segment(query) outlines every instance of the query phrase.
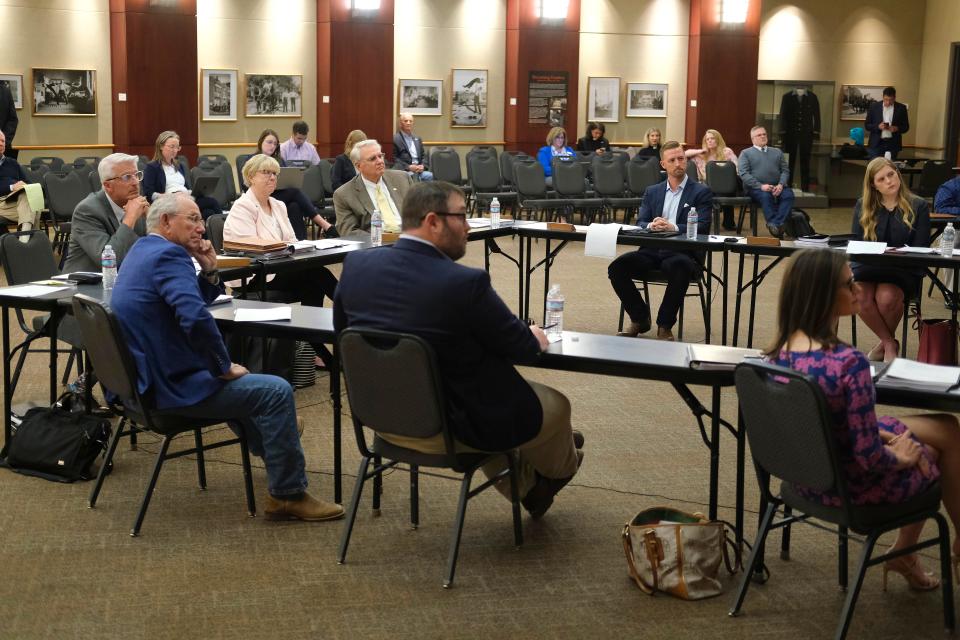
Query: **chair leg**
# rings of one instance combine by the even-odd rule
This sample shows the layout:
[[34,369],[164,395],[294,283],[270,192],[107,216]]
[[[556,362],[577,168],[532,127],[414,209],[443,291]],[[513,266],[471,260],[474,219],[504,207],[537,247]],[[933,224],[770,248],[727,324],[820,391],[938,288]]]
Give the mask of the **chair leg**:
[[94,509],[109,467],[112,463],[115,452],[119,441],[123,434],[123,427],[126,422],[126,418],[122,418],[119,422],[117,428],[110,441],[107,451],[93,487],[88,502],[88,508]]
[[29,342],[26,342],[21,345],[21,350],[19,354],[17,363],[11,381],[11,398],[15,391],[22,371],[29,347]]
[[625,318],[625,311],[623,306],[621,303],[620,307],[618,327],[618,332],[622,332],[624,324]]
[[195,445],[197,450],[196,457],[198,477],[198,483],[200,490],[205,491],[207,487],[206,485],[205,462],[201,429],[195,429],[194,432]]
[[71,371],[76,360],[77,350],[71,350],[69,354],[61,381],[61,385],[67,385]]
[[849,544],[848,529],[841,525],[838,529],[838,584],[841,590],[846,592],[848,588],[848,564]]
[[[380,516],[380,503],[382,491],[382,473],[377,473],[373,479],[373,484],[372,510],[374,516]],[[379,467],[382,463],[382,458],[379,456],[374,456],[373,460],[375,467]]]
[[461,489],[456,518],[451,538],[451,547],[449,552],[447,576],[443,585],[444,588],[450,588],[453,582],[458,556],[460,542],[465,519],[465,513],[474,469],[465,473],[461,485]]
[[410,515],[411,521],[411,529],[416,530],[419,526],[419,478],[418,467],[415,465],[410,465],[410,497],[411,511]]
[[739,613],[754,572],[757,561],[760,560],[760,552],[763,548],[772,521],[777,509],[777,502],[771,502],[767,507],[760,524],[756,539],[746,564],[740,586],[728,614],[730,617],[735,616]]
[[503,454],[507,457],[510,480],[512,511],[515,542],[516,549],[519,549],[523,543],[522,526],[519,491],[516,465],[517,461],[514,453],[510,451]]
[[952,635],[955,629],[954,588],[952,568],[951,563],[950,532],[946,519],[938,512],[933,518],[938,526],[941,572],[941,588],[943,600],[944,629]]
[[140,509],[130,534],[133,537],[138,536],[158,478],[161,469],[167,453],[172,437],[167,435],[163,440],[157,456],[153,471],[141,503]]
[[369,457],[363,457],[359,467],[353,493],[348,510],[346,520],[341,538],[338,555],[338,564],[344,564],[346,555],[360,500],[367,473],[371,460]]
[[684,314],[685,302],[682,298],[679,309],[678,327],[677,340],[682,342],[683,340]]
[[252,473],[248,443],[245,436],[241,434],[239,437],[239,442],[241,450],[241,458],[248,513],[251,518],[257,515],[252,477]]
[[[782,532],[781,547],[781,551],[780,556],[781,560],[788,561],[790,558],[791,524],[786,524],[783,528]],[[788,506],[784,505],[783,510],[784,518],[789,518],[792,513],[792,509]]]
[[866,572],[867,567],[866,564],[872,554],[877,538],[875,534],[869,535],[864,543],[860,556],[860,560],[858,564],[857,574],[852,589],[848,590],[847,597],[841,615],[840,621],[837,628],[835,636],[835,640],[843,640],[848,630],[856,603]]

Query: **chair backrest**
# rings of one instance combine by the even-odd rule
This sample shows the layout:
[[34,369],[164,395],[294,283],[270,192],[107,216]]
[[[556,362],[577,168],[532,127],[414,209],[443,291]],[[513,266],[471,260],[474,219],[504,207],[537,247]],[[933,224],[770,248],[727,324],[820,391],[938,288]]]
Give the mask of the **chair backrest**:
[[101,158],[96,156],[81,156],[74,159],[73,164],[74,167],[78,167],[84,165],[89,165],[95,168],[99,165]]
[[208,163],[204,163],[190,170],[190,175],[194,184],[199,176],[215,176],[220,178],[215,188],[209,195],[215,199],[222,207],[226,208],[228,190],[227,179],[222,172],[221,165],[212,165]]
[[521,152],[503,152],[499,157],[499,162],[502,180],[504,185],[512,186],[514,184],[513,179],[513,166],[517,156]]
[[246,190],[246,185],[243,184],[243,178],[242,169],[245,164],[253,154],[239,154],[235,159],[236,172],[238,184],[242,192]]
[[351,411],[358,430],[358,443],[362,438],[361,424],[378,432],[420,438],[430,437],[440,433],[446,433],[446,412],[438,368],[433,350],[422,338],[413,335],[356,328],[349,328],[340,333],[338,340],[339,353]]
[[642,196],[648,187],[661,182],[663,179],[660,174],[660,168],[658,162],[653,158],[649,158],[638,160],[636,157],[627,164],[627,182],[629,190],[635,195]]
[[89,181],[86,177],[82,177],[75,171],[62,176],[52,172],[45,173],[42,180],[50,199],[50,211],[58,220],[67,220],[71,218],[74,210],[79,202],[92,192]]
[[736,165],[730,161],[711,161],[706,164],[706,183],[716,196],[735,196],[738,191],[738,178]]
[[[33,281],[46,279],[59,273],[51,244],[45,231],[35,229],[28,232],[8,233],[0,237],[0,256],[8,285],[14,285],[25,284]],[[28,242],[24,243],[20,239],[25,235],[29,237]]]
[[622,149],[614,149],[610,148],[604,155],[608,155],[616,158],[625,166],[631,159],[629,154],[626,150]]
[[448,147],[436,147],[432,152],[430,158],[430,166],[435,180],[440,180],[459,185],[463,182],[460,157],[455,149]]
[[472,167],[472,159],[481,156],[491,156],[496,162],[497,158],[497,153],[495,148],[489,145],[477,145],[472,148],[466,153],[467,176],[467,180],[472,183],[473,182]]
[[592,163],[592,169],[594,187],[598,195],[608,197],[616,197],[623,194],[626,175],[624,164],[617,158],[605,154],[600,156],[594,156]]
[[468,172],[470,175],[470,182],[475,192],[496,192],[501,190],[501,175],[498,161],[496,156],[486,153],[479,153],[472,156],[468,155]]
[[137,389],[137,376],[135,363],[129,351],[120,326],[114,315],[103,302],[82,294],[76,294],[72,300],[74,315],[79,325],[84,345],[99,381],[108,389],[125,401],[133,400],[137,406],[142,406]]
[[224,161],[215,165],[220,171],[225,181],[226,198],[222,203],[225,208],[228,204],[237,199],[238,195],[236,182],[234,178],[233,169],[229,162]]
[[312,161],[302,159],[286,160],[285,165],[289,167],[294,167],[307,168],[313,165]]
[[223,213],[210,215],[205,222],[207,236],[217,253],[221,252],[223,248],[223,231],[227,214]]
[[[739,364],[735,372],[736,387],[752,457],[756,465],[766,473],[792,484],[801,485],[815,491],[837,491],[845,503],[847,494],[835,449],[833,427],[823,391],[813,378],[791,369],[758,361]],[[791,407],[788,412],[783,411],[783,407]]]
[[201,163],[206,162],[212,164],[228,163],[226,156],[219,154],[199,154],[197,161],[198,165]]
[[699,182],[699,178],[698,171],[696,164],[692,161],[688,161],[686,168],[686,173],[689,178],[691,182]]
[[184,168],[185,174],[189,174],[189,171],[191,167],[188,159],[185,155],[181,154],[177,156],[178,161]]
[[563,160],[558,157],[553,159],[552,166],[552,170],[553,174],[552,178],[553,186],[557,193],[562,196],[583,196],[585,192],[586,167],[582,163],[569,160]]
[[74,165],[72,169],[72,173],[76,173],[85,181],[89,181],[89,175],[95,172],[95,166],[88,164],[81,164],[79,165]]
[[62,158],[58,157],[33,157],[30,162],[30,166],[35,169],[39,166],[45,166],[52,171],[62,171],[64,166],[64,162]]
[[528,199],[542,199],[546,198],[546,186],[544,170],[542,165],[536,159],[530,158],[523,158],[514,163],[514,174],[516,183],[515,185],[520,201]]
[[321,159],[317,166],[319,169],[322,180],[324,193],[325,197],[332,197],[334,191],[333,186],[332,173],[333,163],[328,159]]
[[99,172],[95,170],[90,172],[88,179],[91,188],[93,192],[101,191],[102,187],[102,183],[100,177]]
[[309,201],[316,206],[320,207],[324,206],[324,193],[325,195],[322,164],[330,165],[325,161],[321,161],[321,164],[312,166],[304,171],[303,182],[300,188]]
[[921,172],[919,185],[916,191],[918,195],[925,197],[934,197],[940,186],[954,177],[952,165],[944,160],[929,160],[924,163]]

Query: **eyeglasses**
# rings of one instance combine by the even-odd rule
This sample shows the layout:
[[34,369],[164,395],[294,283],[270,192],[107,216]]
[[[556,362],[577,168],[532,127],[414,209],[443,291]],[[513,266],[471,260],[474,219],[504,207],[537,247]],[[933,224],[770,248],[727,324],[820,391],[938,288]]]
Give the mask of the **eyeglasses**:
[[385,158],[385,154],[381,152],[381,153],[374,155],[364,159],[367,162],[376,162],[377,160],[381,160]]
[[128,183],[134,180],[138,181],[138,182],[142,180],[143,175],[143,171],[138,171],[134,173],[129,173],[107,179],[106,181],[115,180],[119,180],[124,183]]
[[172,145],[168,143],[163,145],[164,150],[165,149],[174,150],[180,150],[181,148],[182,147],[178,144],[172,144]]
[[441,211],[433,211],[437,215],[447,217],[459,217],[465,220],[467,215],[466,211],[453,212]]
[[276,178],[279,172],[275,171],[271,169],[262,169],[257,172],[260,174],[268,177],[272,177]]
[[187,215],[179,213],[169,214],[172,216],[184,216],[189,224],[196,226],[205,226],[205,222],[201,216],[197,214],[193,214]]

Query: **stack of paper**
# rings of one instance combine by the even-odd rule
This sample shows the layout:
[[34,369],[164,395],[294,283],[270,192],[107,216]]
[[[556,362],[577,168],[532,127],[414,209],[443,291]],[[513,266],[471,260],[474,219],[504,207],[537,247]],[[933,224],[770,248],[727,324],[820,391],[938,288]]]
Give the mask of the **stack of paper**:
[[801,236],[794,241],[795,246],[802,247],[823,248],[827,248],[830,238],[830,236],[823,234],[811,234],[813,235]]
[[761,358],[761,351],[757,349],[738,348],[718,345],[696,344],[689,344],[688,349],[688,363],[691,368],[710,371],[715,370],[732,370],[746,358]]
[[897,358],[886,369],[880,377],[880,382],[888,382],[895,387],[921,390],[940,391],[945,391],[960,381],[960,368],[948,366],[926,364],[907,359]]
[[883,254],[885,251],[887,246],[885,242],[851,241],[848,243],[846,253],[849,254]]

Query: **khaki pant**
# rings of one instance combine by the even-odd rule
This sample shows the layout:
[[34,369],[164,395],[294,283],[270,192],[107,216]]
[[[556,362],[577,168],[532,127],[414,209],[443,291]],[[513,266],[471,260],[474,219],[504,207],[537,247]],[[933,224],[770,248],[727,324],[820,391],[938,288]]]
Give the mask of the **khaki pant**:
[[31,223],[34,229],[38,228],[39,213],[31,210],[25,190],[21,190],[12,194],[2,201],[0,201],[0,220],[21,225],[25,223]]
[[[572,477],[577,471],[577,458],[572,434],[570,401],[563,394],[548,386],[527,380],[539,399],[543,413],[543,421],[539,433],[531,440],[517,447],[519,462],[517,470],[518,478],[518,492],[521,499],[535,485],[537,472],[544,477],[558,479]],[[426,453],[441,454],[446,451],[442,434],[427,438],[420,438],[383,434],[377,434],[385,440],[394,444]],[[499,455],[481,468],[489,479],[507,467],[506,459]],[[495,484],[498,491],[509,499],[510,495],[509,479]],[[457,441],[456,448],[458,452],[477,452],[477,450]]]

